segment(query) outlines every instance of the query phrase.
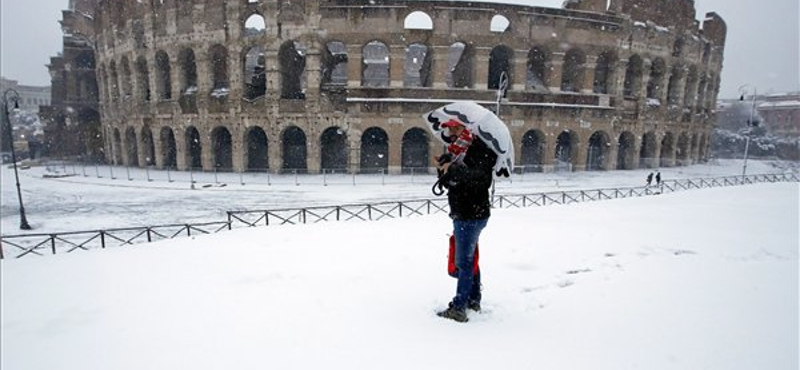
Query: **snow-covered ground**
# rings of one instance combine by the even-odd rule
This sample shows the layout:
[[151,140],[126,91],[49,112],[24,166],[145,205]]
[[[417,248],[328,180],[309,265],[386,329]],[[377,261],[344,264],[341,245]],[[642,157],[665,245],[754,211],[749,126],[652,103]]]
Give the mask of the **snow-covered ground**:
[[[446,242],[451,223],[445,214],[406,219],[255,228],[126,247],[42,257],[2,260],[2,369],[393,369],[651,369],[797,370],[798,364],[798,183],[780,183],[697,190],[654,196],[541,208],[496,209],[480,241],[485,311],[470,314],[470,323],[462,324],[436,317],[435,311],[444,308],[454,292],[456,282],[446,274]],[[59,205],[78,204],[71,213],[85,218],[79,224],[104,224],[111,213],[98,209],[115,208],[124,215],[145,201],[158,220],[170,212],[197,211],[225,198],[229,203],[213,207],[238,206],[261,199],[265,207],[282,197],[297,196],[293,202],[331,202],[372,199],[383,189],[410,190],[400,195],[417,195],[415,185],[385,186],[276,187],[243,195],[229,187],[198,190],[158,190],[48,181],[25,177],[32,218],[41,228],[52,222],[33,211],[54,209],[35,195],[53,194]],[[575,187],[624,180],[622,175],[612,174],[605,180],[576,181]],[[530,182],[517,191],[539,190],[539,182]],[[642,182],[645,172],[639,171],[627,181]],[[677,177],[677,170],[670,170],[666,176]],[[82,195],[65,200],[72,191]]]
[[[226,220],[226,210],[273,209],[336,205],[394,200],[433,198],[430,189],[436,178],[431,175],[380,176],[376,175],[304,175],[222,174],[155,171],[118,168],[69,166],[35,167],[19,172],[27,219],[33,228],[29,233],[42,233],[219,221]],[[641,186],[650,170],[542,173],[518,175],[498,182],[496,194],[527,194],[546,191]],[[7,166],[3,166],[0,210],[2,235],[12,235],[24,233],[19,228],[19,208],[13,173]],[[663,180],[734,175],[741,174],[741,160],[726,160],[710,164],[660,169]],[[783,172],[796,165],[788,162],[752,161],[748,162],[748,174]],[[44,175],[70,177],[53,178]]]

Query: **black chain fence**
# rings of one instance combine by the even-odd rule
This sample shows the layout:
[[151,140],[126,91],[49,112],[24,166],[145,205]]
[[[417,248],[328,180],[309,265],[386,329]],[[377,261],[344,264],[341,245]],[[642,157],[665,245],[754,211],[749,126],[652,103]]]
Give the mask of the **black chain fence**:
[[[79,250],[102,249],[195,235],[211,234],[235,228],[280,225],[290,225],[351,220],[370,221],[428,215],[448,212],[446,196],[441,198],[316,207],[270,210],[227,211],[227,221],[201,223],[122,228],[102,230],[16,235],[0,235],[0,258],[19,258],[32,255],[43,256],[47,254],[69,253]],[[653,195],[695,189],[735,186],[760,183],[800,182],[795,173],[786,173],[675,180],[670,180],[651,186],[562,191],[515,195],[498,195],[491,197],[494,208],[520,208],[567,204]]]

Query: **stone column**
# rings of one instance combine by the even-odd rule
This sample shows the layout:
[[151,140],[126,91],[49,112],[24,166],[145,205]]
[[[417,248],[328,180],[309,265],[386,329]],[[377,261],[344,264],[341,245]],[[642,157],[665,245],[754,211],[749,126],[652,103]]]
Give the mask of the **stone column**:
[[179,125],[177,126],[173,126],[174,130],[175,141],[176,147],[176,165],[179,170],[187,170],[189,163],[187,163],[187,158],[189,155],[188,151],[189,149],[186,144],[186,132],[184,128]]
[[230,130],[231,138],[231,145],[232,167],[234,172],[243,172],[246,167],[246,144],[244,136],[244,132],[248,129],[244,127],[244,123],[240,121],[226,127]]
[[509,90],[518,91],[525,91],[527,85],[528,63],[528,50],[514,50],[514,64],[512,67],[512,72],[511,80],[513,84],[509,86]]
[[597,56],[590,55],[586,57],[587,61],[584,65],[584,71],[583,76],[584,80],[580,86],[579,91],[584,94],[594,94],[594,84],[595,76],[597,65]]
[[388,158],[389,174],[400,174],[402,170],[402,137],[403,133],[402,130],[391,130],[387,133],[388,139]]
[[361,46],[355,45],[347,45],[347,51],[348,55],[347,70],[348,79],[347,84],[348,87],[360,87],[362,80],[362,50]]
[[164,169],[164,164],[165,160],[164,155],[165,154],[162,148],[163,144],[161,138],[161,132],[162,126],[157,126],[157,128],[154,124],[151,128],[153,142],[154,148],[154,159],[155,167],[160,169]]
[[561,92],[561,86],[563,70],[564,61],[565,53],[553,53],[552,60],[546,63],[546,66],[549,71],[547,81],[549,88],[551,92],[556,93]]
[[449,70],[449,46],[433,46],[433,71],[432,69],[433,77],[433,88],[438,90],[448,88],[447,83],[447,77]]
[[481,47],[475,47],[473,78],[473,89],[481,91],[484,91],[488,90],[489,53],[492,49]]
[[400,88],[404,87],[405,65],[405,45],[389,45],[390,61],[389,69],[390,77],[390,82],[389,86],[393,88]]
[[277,174],[282,170],[283,163],[282,152],[282,138],[279,133],[276,135],[268,135],[268,164],[271,172]]
[[214,164],[214,150],[212,142],[211,133],[206,122],[197,124],[197,128],[200,135],[201,146],[202,150],[201,159],[202,166],[204,171],[212,171],[215,169]]

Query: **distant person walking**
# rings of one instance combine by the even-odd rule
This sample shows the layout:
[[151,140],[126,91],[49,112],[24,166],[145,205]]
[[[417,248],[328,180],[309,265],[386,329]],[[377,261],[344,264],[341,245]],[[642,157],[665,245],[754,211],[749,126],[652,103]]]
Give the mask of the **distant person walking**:
[[646,185],[649,186],[651,185],[653,178],[653,172],[649,173],[646,179]]
[[656,177],[655,175],[656,185],[660,185],[661,183],[661,176],[660,172],[661,171],[657,172]]

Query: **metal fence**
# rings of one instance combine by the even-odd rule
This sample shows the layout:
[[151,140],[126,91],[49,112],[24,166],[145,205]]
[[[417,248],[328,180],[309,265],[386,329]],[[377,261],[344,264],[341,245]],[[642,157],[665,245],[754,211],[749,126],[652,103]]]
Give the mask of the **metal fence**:
[[[271,210],[227,211],[227,220],[203,223],[121,228],[103,230],[17,235],[0,235],[0,259],[8,257],[19,258],[32,255],[42,256],[46,254],[69,253],[79,250],[100,249],[195,235],[216,233],[234,228],[315,223],[333,221],[348,221],[353,220],[368,221],[419,216],[448,212],[447,198],[437,198],[373,203]],[[651,186],[562,191],[513,195],[496,195],[491,199],[494,208],[521,208],[554,205],[564,205],[584,202],[646,196],[695,189],[734,186],[759,183],[800,182],[796,174],[789,173],[674,180]]]

